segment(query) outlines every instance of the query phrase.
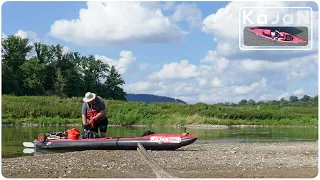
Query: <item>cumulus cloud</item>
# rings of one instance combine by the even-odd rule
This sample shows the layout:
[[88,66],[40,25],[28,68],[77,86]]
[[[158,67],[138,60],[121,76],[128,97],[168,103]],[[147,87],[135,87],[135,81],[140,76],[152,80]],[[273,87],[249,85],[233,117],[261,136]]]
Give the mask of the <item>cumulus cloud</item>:
[[132,93],[137,93],[150,92],[150,90],[153,90],[152,84],[150,82],[144,81],[138,81],[140,82],[136,82],[131,84],[126,84],[124,85],[125,89],[127,89]]
[[277,100],[280,100],[281,98],[288,99],[288,97],[291,95],[287,92],[286,92],[282,94],[277,97]]
[[[161,70],[150,74],[148,79],[144,82],[148,82],[148,87],[141,92],[139,86],[130,86],[127,90],[128,92],[143,93],[150,93],[174,97],[190,96],[187,103],[195,103],[200,101],[206,103],[233,102],[238,103],[241,99],[268,100],[280,99],[281,97],[288,98],[288,91],[293,91],[291,85],[298,83],[304,86],[308,85],[308,81],[312,83],[311,78],[317,76],[317,68],[316,55],[311,55],[304,58],[292,58],[285,61],[277,62],[262,60],[249,59],[232,61],[225,58],[228,63],[227,68],[223,68],[223,74],[218,69],[216,63],[209,63],[210,61],[203,61],[206,58],[201,59],[205,64],[201,64],[197,66],[192,64],[185,60],[180,62],[176,62],[164,65]],[[293,72],[299,73],[301,76],[292,76]]]
[[95,55],[95,58],[100,60],[103,62],[115,67],[118,72],[123,75],[125,74],[132,73],[134,72],[136,64],[136,58],[131,51],[122,50],[120,53],[120,58],[117,60],[112,59],[105,56],[103,56]]
[[222,82],[219,78],[215,77],[212,81],[212,86],[214,87],[218,87],[222,86]]
[[63,19],[55,21],[51,26],[50,31],[50,35],[60,39],[78,44],[93,44],[97,45],[112,44],[119,44],[135,42],[138,43],[153,43],[176,42],[182,41],[186,33],[173,22],[171,21],[169,17],[165,16],[160,8],[146,5],[146,2],[123,2],[113,1],[103,2],[89,1],[87,3],[87,7],[80,10],[78,19],[69,20]]
[[[176,81],[173,83],[170,81],[148,82],[150,81],[137,81],[139,82],[129,83],[125,85],[124,86],[124,90],[125,88],[128,93],[147,93],[154,94],[162,96],[167,96],[175,98],[188,97],[190,98],[187,98],[193,102],[197,102],[197,94],[199,94],[201,90],[192,82],[182,82]],[[181,100],[185,100],[187,99],[183,99]]]
[[303,89],[301,87],[300,89],[296,89],[295,92],[294,90],[292,94],[296,96],[299,96],[304,94],[305,93]]
[[7,35],[5,33],[1,33],[2,38],[5,38],[3,39],[7,38]]
[[254,90],[259,88],[266,87],[267,80],[264,78],[262,78],[261,81],[252,83],[251,85],[247,86],[235,86],[234,88],[234,92],[238,94],[246,94]]
[[[217,53],[217,51],[209,50],[205,58],[201,59],[200,62],[203,62],[210,63],[212,69],[217,71],[218,72],[222,73],[228,66],[229,64],[229,60],[224,57],[219,56]],[[205,68],[205,66],[202,67]]]
[[191,4],[183,3],[178,5],[177,4],[175,13],[171,16],[171,19],[175,22],[177,22],[185,20],[191,28],[200,28],[201,26],[202,17],[202,13],[195,3]]
[[181,63],[176,62],[165,64],[162,69],[158,72],[154,72],[147,77],[151,80],[165,80],[180,79],[184,79],[195,78],[198,76],[197,67],[198,66],[189,63],[188,60],[183,60],[179,62]]
[[22,38],[27,38],[31,41],[36,42],[40,41],[36,33],[32,31],[28,31],[18,30],[16,34],[15,32],[15,36],[20,36]]
[[[192,64],[185,60],[183,61],[166,64],[158,71],[150,74],[146,81],[150,84],[144,92],[175,97],[179,97],[189,103],[203,102],[207,103],[230,102],[238,102],[242,99],[253,99],[256,101],[281,99],[282,97],[286,99],[292,94],[297,94],[297,95],[317,93],[316,88],[300,89],[298,87],[316,87],[318,74],[318,61],[317,46],[314,46],[313,50],[309,51],[240,51],[238,47],[238,19],[240,7],[251,6],[263,7],[268,6],[304,6],[299,2],[231,2],[225,7],[210,15],[203,20],[202,31],[210,35],[217,44],[216,48],[212,50],[208,50],[198,65]],[[317,16],[314,22],[315,28],[317,23]],[[129,91],[135,91],[133,86]]]

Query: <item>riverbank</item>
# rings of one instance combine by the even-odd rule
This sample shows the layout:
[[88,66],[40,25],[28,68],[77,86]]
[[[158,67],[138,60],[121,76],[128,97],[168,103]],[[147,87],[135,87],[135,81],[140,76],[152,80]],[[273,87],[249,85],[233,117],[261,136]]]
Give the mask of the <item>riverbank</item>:
[[[233,106],[213,104],[209,105],[201,103],[195,104],[161,103],[152,103],[148,104],[140,102],[125,102],[121,101],[105,100],[107,107],[107,114],[112,116],[109,119],[109,124],[126,126],[131,125],[172,125],[179,126],[200,124],[221,125],[225,126],[248,125],[262,125],[307,126],[318,126],[318,107],[290,107],[271,105],[255,105]],[[2,95],[2,124],[21,124],[25,123],[44,124],[48,125],[53,124],[62,124],[60,125],[72,124],[81,122],[81,114],[82,98],[61,98],[49,96],[16,96]]]
[[[283,143],[253,143],[201,144],[193,144],[179,149],[175,151],[147,151],[150,155],[159,166],[174,176],[181,178],[236,178],[243,177],[250,178],[254,177],[275,178],[313,178],[317,176],[318,172],[318,142],[285,142]],[[100,178],[154,178],[156,177],[152,170],[143,160],[139,155],[137,151],[119,151],[94,150],[90,151],[72,152],[58,154],[52,154],[2,159],[2,173],[5,178],[91,178],[95,177]]]
[[[303,125],[305,126],[299,125],[251,125],[244,125],[246,124],[240,125],[224,125],[204,124],[200,124],[180,125],[125,125],[127,126],[109,124],[108,127],[143,127],[147,128],[164,127],[178,128],[197,129],[218,129],[239,128],[288,128],[308,128],[312,127],[316,128],[319,126],[307,125]],[[52,126],[59,127],[57,126],[70,127],[78,127],[82,125],[78,123],[66,124],[55,124],[35,123],[24,123],[16,124],[10,123],[12,124],[2,124],[2,126],[6,126],[31,127],[37,127]]]

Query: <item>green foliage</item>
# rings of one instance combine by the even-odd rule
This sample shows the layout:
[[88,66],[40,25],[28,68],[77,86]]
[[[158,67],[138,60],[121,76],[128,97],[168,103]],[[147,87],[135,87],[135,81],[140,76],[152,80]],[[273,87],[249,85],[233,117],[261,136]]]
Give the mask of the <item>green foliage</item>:
[[255,102],[254,100],[250,99],[248,101],[244,99],[243,99],[240,101],[239,101],[238,105],[234,104],[231,104],[227,102],[223,104],[222,103],[218,103],[221,105],[228,106],[253,106],[257,105],[262,106],[270,106],[279,108],[282,107],[318,107],[318,95],[317,95],[313,97],[306,95],[305,95],[300,99],[296,96],[291,96],[289,97],[289,101],[282,98],[279,101],[275,100],[263,101]]
[[[83,96],[87,91],[96,92],[100,95],[108,99],[125,100],[125,96],[126,94],[120,86],[125,83],[114,67],[113,68],[97,59],[92,55],[86,56],[82,56],[77,52],[65,52],[63,46],[59,45],[46,45],[38,42],[31,45],[28,39],[17,36],[10,36],[1,40],[3,48],[2,53],[3,60],[2,60],[3,94],[24,95],[54,95],[62,97],[75,97]],[[34,49],[35,55],[31,56]]]
[[[135,125],[139,124],[150,125],[173,125],[196,124],[238,125],[243,124],[272,125],[317,125],[318,121],[318,108],[296,107],[260,106],[261,105],[249,106],[236,106],[214,105],[209,105],[201,103],[189,105],[185,104],[169,103],[155,103],[147,104],[140,102],[128,102],[116,100],[105,100],[108,114],[113,116],[109,118],[110,124],[119,125]],[[56,119],[56,123],[62,123],[81,122],[81,114],[82,98],[72,97],[74,98],[63,98],[55,96],[20,96],[2,95],[2,115],[3,123],[24,122],[52,123],[52,119]]]

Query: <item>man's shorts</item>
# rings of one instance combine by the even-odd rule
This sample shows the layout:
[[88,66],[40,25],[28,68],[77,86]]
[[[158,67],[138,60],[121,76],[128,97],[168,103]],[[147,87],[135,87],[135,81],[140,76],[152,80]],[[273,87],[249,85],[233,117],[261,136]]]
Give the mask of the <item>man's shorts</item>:
[[107,132],[108,120],[106,117],[105,119],[94,121],[94,128],[92,130],[98,133],[98,129],[100,132],[105,132],[105,133]]

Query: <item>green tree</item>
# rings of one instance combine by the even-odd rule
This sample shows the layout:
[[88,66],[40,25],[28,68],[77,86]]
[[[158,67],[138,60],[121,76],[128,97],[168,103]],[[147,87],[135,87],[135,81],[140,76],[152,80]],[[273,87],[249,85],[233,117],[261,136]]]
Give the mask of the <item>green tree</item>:
[[124,84],[125,82],[122,78],[121,76],[116,70],[114,66],[112,66],[108,75],[107,74],[107,79],[105,82],[105,84],[110,95],[112,99],[119,100],[126,100],[125,95],[126,97],[126,94],[122,88],[120,86]]
[[24,90],[27,95],[41,95],[44,93],[43,80],[44,82],[43,76],[45,68],[45,64],[41,63],[40,62],[38,59],[34,58],[25,62],[21,67],[22,72],[23,76],[23,82]]
[[[87,91],[97,92],[107,98],[119,99],[123,99],[126,94],[121,87],[124,83],[123,79],[121,77],[116,71],[114,67],[110,68],[108,64],[104,63],[100,60],[96,59],[93,55],[85,56],[80,56],[80,53],[76,52],[64,52],[64,47],[59,44],[51,46],[38,42],[31,45],[27,38],[24,39],[17,36],[10,36],[7,38],[3,38],[1,42],[3,47],[2,50],[2,75],[3,79],[2,83],[3,89],[3,94],[28,95],[51,95],[66,96],[70,97],[75,96],[82,96]],[[30,53],[34,47],[35,54],[30,58],[26,59],[27,54]],[[104,82],[108,75],[107,83]],[[112,70],[111,74],[109,70]]]
[[293,96],[293,95],[289,97],[290,104],[291,103],[293,103],[298,101],[298,97],[297,96]]
[[256,105],[254,104],[257,102],[253,101],[255,100],[249,99],[246,104],[250,106]]
[[311,97],[307,95],[304,95],[301,99],[302,101],[307,102],[311,100]]
[[56,82],[54,84],[54,93],[58,96],[63,97],[65,96],[64,92],[65,84],[65,79],[62,74],[60,69],[58,68],[57,72],[56,73],[57,79],[56,77]]
[[280,99],[280,107],[283,107],[285,104],[284,105],[285,101],[283,97]]
[[104,64],[102,61],[98,60],[97,61],[93,55],[89,55],[89,57],[82,57],[81,64],[81,70],[83,75],[84,91],[92,91],[97,88],[100,87],[101,82],[101,78],[102,79],[106,78],[106,75],[109,71],[108,67],[109,68],[108,64]]
[[3,82],[2,84],[4,88],[3,89],[3,93],[11,93],[17,95],[23,95],[24,93],[22,85],[23,83],[22,76],[22,72],[20,68],[20,67],[26,60],[26,55],[32,50],[32,46],[29,45],[29,40],[27,39],[22,38],[18,36],[9,36],[6,38],[2,38],[1,42],[2,44],[2,72]]
[[239,103],[240,106],[245,105],[247,104],[247,100],[246,99],[242,99]]

